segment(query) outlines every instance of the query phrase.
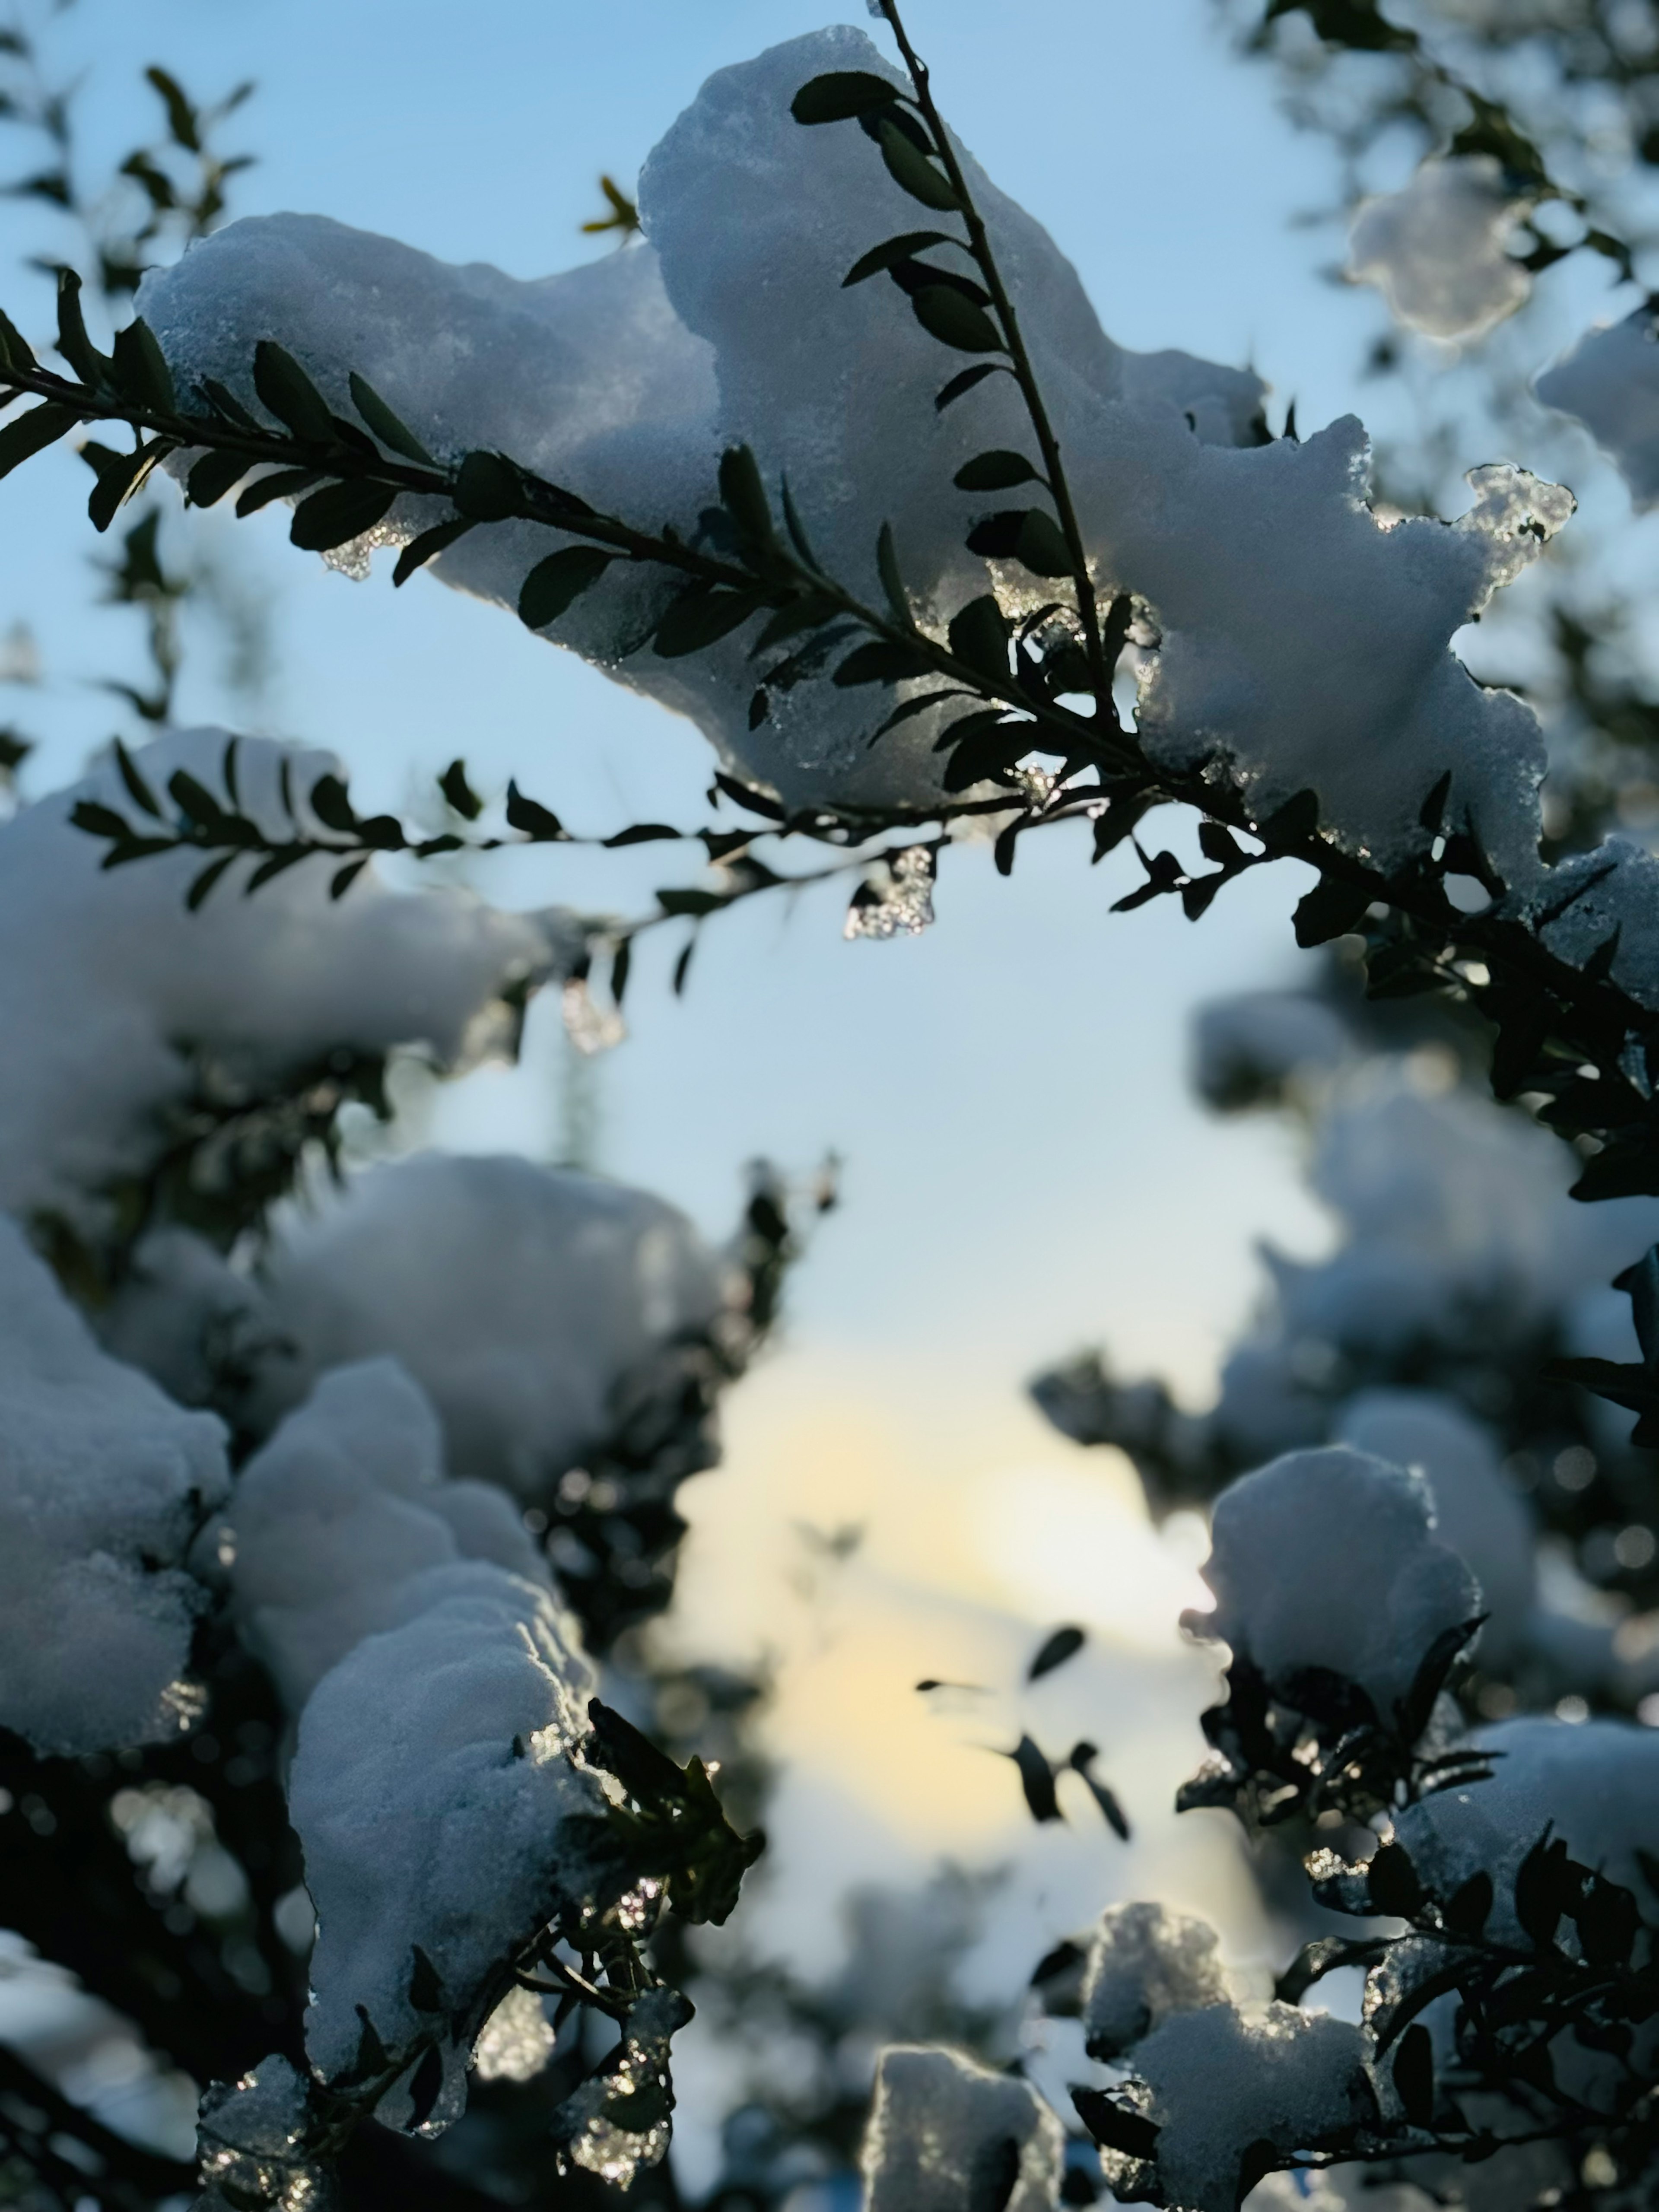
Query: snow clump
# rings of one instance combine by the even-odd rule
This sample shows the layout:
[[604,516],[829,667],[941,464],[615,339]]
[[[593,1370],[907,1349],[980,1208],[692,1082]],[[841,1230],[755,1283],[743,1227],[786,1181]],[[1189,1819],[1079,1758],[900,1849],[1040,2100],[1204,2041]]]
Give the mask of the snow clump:
[[1184,1614],[1183,1624],[1194,1633],[1224,1641],[1276,1689],[1294,1698],[1297,1675],[1309,1669],[1328,1670],[1361,1687],[1385,1722],[1410,1690],[1419,1663],[1441,1633],[1470,1620],[1481,1610],[1478,1588],[1465,1563],[1436,1538],[1431,1493],[1422,1476],[1341,1446],[1291,1453],[1228,1486],[1214,1505],[1211,1555],[1200,1571],[1216,1598],[1214,1611]]
[[866,2212],[1048,2212],[1057,2200],[1064,2151],[1064,2132],[1055,2114],[1028,2084],[945,2048],[890,2045],[879,2054],[872,2104],[861,2155]]
[[1229,1992],[1214,1929],[1207,1923],[1151,1902],[1132,1902],[1107,1908],[1091,1943],[1082,1994],[1082,2017],[1091,2057],[1114,2060],[1158,2027],[1170,2014],[1228,2002]]
[[[177,1138],[168,1124],[191,1100],[194,1054],[208,1060],[228,1098],[258,1097],[342,1052],[364,1055],[420,1043],[453,1068],[497,1048],[512,1035],[502,991],[537,981],[569,957],[569,925],[559,916],[502,914],[457,890],[396,894],[367,871],[338,902],[330,898],[328,863],[309,860],[243,897],[243,877],[257,862],[237,862],[202,915],[185,910],[185,891],[204,863],[199,852],[162,854],[106,873],[103,843],[70,824],[76,802],[88,799],[143,820],[112,762],[77,785],[26,807],[0,828],[0,1023],[30,1048],[9,1054],[0,1081],[0,1206],[20,1213],[58,1215],[84,1232],[106,1220],[113,1188],[150,1174]],[[277,838],[293,835],[277,796],[285,769],[298,794],[340,767],[334,757],[261,739],[240,739],[237,769],[244,810]],[[159,793],[179,768],[217,791],[228,737],[222,730],[203,729],[160,736],[135,756],[141,775]]]
[[1638,511],[1645,511],[1659,501],[1659,319],[1646,303],[1621,321],[1589,331],[1562,360],[1537,378],[1534,388],[1540,400],[1577,419],[1614,462]]
[[669,1375],[678,1346],[711,1329],[722,1312],[726,1286],[720,1265],[683,1215],[652,1194],[511,1156],[466,1157],[428,1153],[367,1169],[317,1213],[291,1217],[268,1267],[269,1326],[292,1350],[270,1356],[262,1372],[265,1417],[302,1397],[322,1370],[380,1354],[395,1358],[436,1407],[453,1473],[496,1482],[531,1501],[611,1435],[635,1395]]
[[430,1402],[394,1360],[382,1358],[341,1367],[324,1376],[306,1403],[289,1416],[241,1472],[222,1530],[240,1633],[270,1670],[290,1712],[298,1713],[320,1679],[365,1636],[388,1627],[403,1615],[410,1579],[465,1559],[486,1559],[547,1590],[546,1566],[506,1492],[488,1483],[444,1481],[441,1430]]
[[1245,2172],[1246,2154],[1261,2142],[1285,2153],[1311,2148],[1375,2114],[1375,2097],[1364,2071],[1362,2031],[1347,2022],[1275,2001],[1263,2008],[1243,2012],[1227,2002],[1171,2014],[1133,2053],[1133,2074],[1143,2088],[1145,2114],[1158,2127],[1154,2159],[1159,2202],[1190,2212],[1235,2212],[1255,2172]]
[[214,1417],[176,1407],[143,1375],[106,1357],[15,1222],[0,1215],[0,1722],[46,1754],[79,1755],[177,1736],[198,1709],[185,1675],[193,1626],[206,1595],[185,1564],[204,1515],[222,1499],[229,1482],[222,1427]]
[[306,2029],[307,2055],[325,2080],[352,2073],[374,2050],[369,2027],[402,2077],[376,2108],[385,2124],[439,2130],[460,2113],[472,2041],[507,1990],[504,1966],[562,1904],[578,1901],[599,1875],[593,1844],[607,1802],[597,1774],[576,1763],[594,1677],[544,1587],[477,1559],[425,1569],[398,1587],[388,1625],[361,1640],[316,1686],[301,1715],[289,1802],[319,1923]]
[[1488,1933],[1499,1943],[1522,1940],[1513,1905],[1514,1878],[1522,1858],[1549,1826],[1577,1860],[1645,1899],[1650,1895],[1642,1863],[1659,1823],[1659,1731],[1602,1718],[1576,1724],[1533,1716],[1478,1729],[1469,1743],[1493,1755],[1490,1778],[1430,1796],[1395,1815],[1396,1832],[1424,1881],[1445,1895],[1481,1869],[1491,1874],[1496,1895]]
[[[138,301],[183,386],[213,375],[248,402],[256,342],[279,337],[343,413],[350,371],[364,374],[439,454],[494,447],[630,520],[695,534],[725,445],[746,441],[771,487],[787,477],[821,562],[868,602],[880,604],[876,538],[887,520],[918,617],[938,626],[985,589],[985,567],[963,544],[986,501],[950,488],[956,470],[986,447],[1026,447],[1031,432],[1010,379],[994,377],[940,416],[931,402],[958,362],[922,331],[898,289],[881,278],[843,290],[844,273],[874,243],[915,227],[915,207],[852,125],[803,131],[788,113],[793,93],[823,70],[890,70],[863,33],[843,27],[793,40],[713,76],[647,161],[638,191],[646,242],[564,275],[522,284],[480,265],[460,268],[318,218],[283,216],[234,223],[145,282]],[[1451,636],[1571,512],[1571,495],[1510,468],[1486,473],[1462,525],[1413,518],[1384,528],[1370,509],[1370,453],[1362,425],[1347,416],[1304,441],[1264,441],[1258,380],[1179,354],[1127,355],[1103,334],[1074,272],[1046,234],[963,154],[1070,467],[1085,543],[1099,584],[1148,601],[1163,643],[1146,661],[1137,725],[1146,750],[1171,769],[1225,762],[1264,813],[1313,787],[1330,830],[1389,866],[1423,849],[1423,801],[1449,769],[1449,819],[1466,820],[1508,884],[1536,875],[1541,734],[1515,696],[1475,685],[1449,648]],[[934,709],[868,747],[885,702],[815,681],[781,695],[759,731],[749,729],[750,624],[703,653],[664,660],[646,641],[674,586],[657,572],[618,561],[554,626],[558,641],[698,723],[728,765],[798,804],[930,805],[940,793]],[[509,521],[472,529],[433,565],[441,580],[506,605],[560,534]],[[437,502],[404,500],[377,534],[390,544],[439,519]],[[1010,606],[1035,605],[1049,587],[1011,568],[1000,579]]]
[[1352,280],[1380,288],[1396,321],[1435,339],[1450,341],[1479,339],[1525,302],[1531,289],[1530,275],[1506,250],[1525,204],[1505,190],[1501,165],[1489,155],[1431,158],[1420,165],[1404,191],[1363,202],[1351,228],[1349,274]]
[[1515,1662],[1525,1643],[1537,1596],[1536,1527],[1527,1504],[1504,1475],[1493,1434],[1450,1399],[1425,1390],[1379,1388],[1358,1394],[1344,1407],[1334,1441],[1422,1476],[1432,1499],[1437,1538],[1462,1557],[1479,1583],[1485,1620],[1480,1651],[1486,1666],[1500,1671]]

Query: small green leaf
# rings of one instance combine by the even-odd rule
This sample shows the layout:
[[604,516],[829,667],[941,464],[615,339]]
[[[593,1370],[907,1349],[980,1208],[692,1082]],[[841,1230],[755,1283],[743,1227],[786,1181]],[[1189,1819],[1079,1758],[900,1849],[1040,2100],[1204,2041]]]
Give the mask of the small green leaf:
[[602,841],[605,848],[612,849],[653,842],[678,841],[681,833],[671,826],[659,823],[641,823],[629,826]]
[[256,431],[262,427],[250,412],[223,384],[211,378],[203,378],[198,389],[215,410],[232,425],[243,430]]
[[823,73],[802,86],[791,102],[792,117],[802,125],[817,125],[861,117],[892,105],[902,96],[898,85],[869,71],[851,70]]
[[58,350],[83,383],[94,386],[100,385],[110,365],[93,345],[87,331],[80,302],[81,278],[72,269],[64,268],[58,271]]
[[966,541],[969,550],[988,558],[1017,559],[1035,574],[1048,577],[1070,575],[1072,569],[1069,552],[1057,525],[1043,508],[1004,510],[981,520],[969,532]]
[[76,802],[70,812],[70,824],[84,833],[106,840],[125,841],[131,835],[131,826],[119,813],[99,802],[83,799]]
[[163,441],[153,441],[135,453],[120,453],[91,441],[81,448],[81,456],[95,471],[97,481],[88,498],[88,514],[100,532],[107,530],[122,504],[151,472]]
[[216,796],[186,770],[179,768],[168,780],[167,789],[175,804],[185,816],[199,827],[210,831],[218,830],[227,821],[225,811]]
[[891,683],[929,672],[932,664],[921,651],[904,645],[876,640],[857,647],[837,665],[831,680],[839,688],[849,688],[870,683]]
[[348,380],[353,404],[364,423],[382,445],[415,462],[434,467],[438,465],[423,445],[364,379],[353,371]]
[[954,243],[946,234],[927,230],[897,235],[872,248],[856,261],[842,280],[842,289],[850,288],[934,245]]
[[1028,481],[1042,482],[1039,471],[1024,457],[1010,450],[990,450],[972,459],[956,472],[953,481],[957,487],[966,491],[982,492],[1008,489]]
[[1297,902],[1292,921],[1297,944],[1305,949],[1319,945],[1355,930],[1370,902],[1370,890],[1326,876]]
[[519,477],[512,465],[498,454],[477,449],[465,455],[457,473],[453,489],[455,504],[464,515],[475,521],[494,521],[507,519],[517,512],[520,500]]
[[312,786],[308,797],[312,812],[325,827],[343,835],[356,834],[359,823],[345,786],[338,776],[325,773]]
[[550,810],[521,793],[515,781],[509,781],[505,812],[507,825],[534,842],[568,842],[568,835],[556,816]]
[[330,889],[330,900],[337,902],[343,898],[353,883],[368,864],[369,855],[364,855],[348,863],[337,870],[331,879]]
[[228,494],[246,475],[250,464],[245,455],[222,450],[206,452],[191,465],[185,483],[189,504],[204,508],[211,507]]
[[0,365],[24,372],[31,371],[38,366],[34,355],[9,317],[0,311]]
[[483,811],[483,802],[471,787],[466,776],[464,760],[458,758],[452,762],[438,779],[439,787],[447,805],[468,821],[476,820]]
[[948,634],[951,653],[995,682],[1004,684],[1009,680],[1009,625],[995,597],[988,593],[972,600],[951,620]]
[[295,509],[290,526],[290,541],[301,550],[323,552],[354,539],[381,522],[398,495],[396,488],[359,480],[331,483],[302,500]]
[[725,637],[756,612],[764,602],[757,592],[744,591],[708,590],[699,586],[675,599],[659,622],[654,636],[654,650],[663,658],[684,657],[704,648]]
[[1071,554],[1058,525],[1044,509],[1034,508],[1027,511],[1016,548],[1017,557],[1033,574],[1048,578],[1063,577],[1072,574]]
[[1010,373],[1005,362],[981,362],[965,369],[950,380],[936,396],[934,403],[936,412],[941,412],[989,376],[998,373]]
[[112,352],[113,373],[124,392],[152,412],[171,415],[176,411],[176,398],[172,375],[162,350],[147,323],[137,319],[115,334]]
[[911,295],[911,306],[920,324],[936,339],[959,350],[980,353],[1005,350],[1001,334],[988,314],[953,287],[929,284]]
[[884,161],[895,182],[911,197],[938,211],[961,213],[960,204],[949,181],[903,131],[884,118],[880,124],[878,141]]
[[1434,2064],[1432,2043],[1429,2030],[1419,2021],[1409,2027],[1401,2040],[1391,2067],[1394,2085],[1408,2124],[1421,2130],[1432,2129],[1434,2112]]
[[878,532],[877,549],[878,569],[889,606],[896,622],[908,629],[915,626],[908,596],[898,563],[893,533],[890,524],[884,522]]
[[46,402],[0,428],[0,478],[61,437],[82,419],[75,408],[56,402]]
[[198,874],[191,884],[186,895],[185,904],[188,911],[194,912],[203,905],[215,885],[239,855],[236,852],[233,851],[223,854],[210,863]]
[[262,404],[300,439],[327,447],[336,442],[332,415],[319,390],[295,359],[274,340],[261,340],[255,348],[253,374],[254,387]]
[[722,504],[744,536],[758,547],[771,544],[775,536],[772,517],[763,481],[751,450],[744,444],[727,448],[722,454],[719,466],[719,486]]
[[238,516],[245,519],[279,498],[295,498],[323,480],[319,471],[313,470],[276,470],[250,484],[238,497],[235,511]]
[[161,807],[123,741],[118,737],[113,740],[112,750],[118,769],[128,793],[141,809],[158,820],[163,818]]
[[522,621],[532,630],[543,629],[556,619],[602,575],[617,556],[606,550],[588,544],[567,547],[545,557],[531,570],[520,589],[517,610]]
[[468,519],[456,516],[419,534],[400,550],[392,574],[393,587],[400,587],[412,574],[475,526]]
[[169,130],[175,143],[190,152],[198,154],[203,151],[198,112],[173,77],[161,66],[151,66],[145,70],[146,79],[161,97],[167,114]]
[[1034,1682],[1064,1664],[1082,1649],[1086,1640],[1085,1632],[1077,1626],[1068,1625],[1056,1629],[1045,1639],[1027,1670],[1027,1682]]

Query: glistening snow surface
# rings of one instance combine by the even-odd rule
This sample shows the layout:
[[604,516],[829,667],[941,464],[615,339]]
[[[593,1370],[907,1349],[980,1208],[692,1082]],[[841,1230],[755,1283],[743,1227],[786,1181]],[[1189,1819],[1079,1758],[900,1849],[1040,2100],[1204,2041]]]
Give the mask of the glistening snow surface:
[[[773,487],[787,474],[821,560],[875,604],[877,532],[889,520],[918,615],[939,623],[985,586],[963,534],[988,502],[949,488],[956,469],[986,447],[1028,448],[1031,434],[1010,380],[995,376],[940,416],[931,399],[961,360],[929,337],[884,278],[842,289],[850,264],[881,239],[917,228],[918,212],[854,125],[802,130],[788,114],[795,90],[822,70],[887,68],[863,33],[844,27],[793,40],[711,77],[646,164],[638,194],[647,242],[562,276],[523,284],[477,264],[461,270],[316,217],[281,216],[234,224],[146,282],[138,300],[183,384],[212,374],[248,400],[255,343],[280,338],[343,410],[349,371],[362,373],[439,454],[494,447],[629,520],[695,532],[724,444],[748,442]],[[1449,648],[1452,635],[1571,510],[1571,496],[1512,469],[1490,472],[1464,525],[1412,519],[1384,530],[1368,509],[1369,451],[1362,426],[1346,417],[1305,441],[1256,444],[1257,380],[1176,354],[1128,356],[1104,336],[1072,269],[1042,230],[964,155],[1065,451],[1097,580],[1151,601],[1164,641],[1140,699],[1141,741],[1157,761],[1182,769],[1224,755],[1264,810],[1314,787],[1330,828],[1388,863],[1421,848],[1423,800],[1449,769],[1449,819],[1468,822],[1508,883],[1535,875],[1541,739],[1532,714],[1510,695],[1475,686]],[[662,660],[642,641],[670,586],[621,562],[556,625],[562,641],[698,722],[729,763],[796,801],[928,802],[939,789],[928,715],[866,749],[879,713],[868,695],[804,684],[752,732],[745,631],[688,660]],[[507,605],[557,535],[511,522],[475,529],[436,564],[446,580]],[[392,537],[436,518],[393,513]],[[1016,603],[1036,587],[1012,572],[1004,580]]]
[[1214,1929],[1204,1922],[1152,1902],[1132,1902],[1107,1908],[1091,1943],[1082,1996],[1083,2020],[1090,2056],[1112,2060],[1140,2041],[1172,2014],[1227,2002],[1229,1993]]
[[413,1577],[463,1559],[484,1559],[547,1590],[546,1566],[507,1493],[488,1483],[443,1480],[441,1434],[431,1403],[394,1360],[383,1358],[334,1369],[246,1465],[226,1517],[233,1597],[242,1638],[268,1666],[290,1711],[298,1714],[319,1680],[365,1636],[392,1626],[405,1611],[404,1586]]
[[[593,1875],[580,1829],[565,1828],[572,1816],[602,1814],[605,1802],[597,1777],[572,1763],[593,1679],[545,1589],[483,1561],[427,1567],[398,1587],[393,1623],[361,1640],[318,1684],[303,1711],[289,1786],[290,1814],[303,1847],[306,1883],[319,1915],[306,2032],[308,2057],[328,2078],[352,2069],[360,2057],[362,2007],[394,2061],[429,2039],[440,2052],[444,2076],[430,2124],[445,2125],[462,2110],[470,2043],[507,1989],[500,1970],[562,1903],[580,1898]],[[437,1972],[442,2008],[417,2007],[410,1990],[417,1943]],[[406,2079],[380,2108],[389,2125],[413,2118]]]
[[[506,1035],[501,992],[558,967],[568,933],[558,917],[503,914],[453,890],[396,894],[367,872],[339,902],[330,899],[327,861],[306,861],[245,899],[240,880],[254,862],[238,862],[201,915],[187,912],[184,896],[204,857],[186,851],[103,872],[104,844],[70,825],[70,807],[83,797],[138,815],[111,762],[78,785],[22,809],[0,832],[0,1027],[30,1047],[8,1054],[0,1071],[0,1206],[24,1214],[46,1211],[95,1230],[112,1186],[150,1172],[170,1139],[167,1121],[192,1092],[192,1054],[208,1058],[226,1096],[249,1095],[316,1066],[336,1050],[373,1054],[398,1044],[423,1044],[450,1064],[472,1058]],[[291,835],[276,801],[279,767],[288,763],[297,794],[340,765],[331,755],[246,738],[238,747],[243,807],[274,836]],[[163,735],[136,755],[140,771],[158,790],[179,767],[216,792],[228,733],[204,729]]]
[[1184,1616],[1192,1629],[1223,1640],[1281,1690],[1303,1669],[1328,1669],[1363,1687],[1386,1723],[1412,1686],[1419,1664],[1439,1635],[1480,1613],[1479,1591],[1464,1562],[1435,1538],[1431,1492],[1421,1476],[1341,1446],[1291,1453],[1228,1486],[1214,1505],[1211,1555],[1200,1571],[1217,1598],[1213,1612]]
[[145,1376],[104,1355],[15,1222],[0,1215],[0,1722],[45,1753],[78,1755],[174,1735],[193,1709],[183,1683],[193,1625],[206,1595],[185,1567],[186,1554],[204,1514],[223,1497],[228,1480],[222,1428],[216,1418],[177,1407]]
[[1262,2140],[1284,2151],[1305,2148],[1369,2116],[1375,2103],[1363,2069],[1364,2047],[1359,2029],[1344,2021],[1274,2002],[1257,2011],[1242,2012],[1229,2002],[1174,2013],[1134,2050],[1131,2062],[1134,2075],[1150,2090],[1149,2115],[1159,2126],[1155,2157],[1161,2202],[1192,2212],[1237,2212],[1243,2154]]
[[707,1329],[721,1310],[721,1269],[683,1214],[647,1193],[517,1158],[422,1155],[365,1170],[319,1212],[291,1217],[269,1266],[270,1326],[293,1346],[293,1357],[268,1363],[267,1407],[293,1401],[323,1369],[385,1353],[396,1357],[438,1409],[452,1473],[501,1483],[523,1498],[535,1498],[611,1432],[626,1385],[645,1386],[677,1339]]
[[1063,2154],[1064,2133],[1055,2115],[1029,2085],[946,2048],[898,2045],[881,2051],[861,2160],[866,2212],[1048,2212],[1056,2201]]

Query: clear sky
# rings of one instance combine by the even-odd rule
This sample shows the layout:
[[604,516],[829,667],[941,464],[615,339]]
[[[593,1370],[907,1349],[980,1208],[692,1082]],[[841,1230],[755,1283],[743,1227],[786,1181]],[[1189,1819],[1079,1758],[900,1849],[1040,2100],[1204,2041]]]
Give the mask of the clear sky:
[[[909,1863],[949,1836],[993,1844],[1022,1833],[1012,1770],[926,1723],[907,1686],[918,1672],[1017,1667],[1027,1635],[1055,1617],[1097,1623],[1100,1674],[1067,1677],[1130,1712],[1152,1823],[1134,1878],[1213,1896],[1221,1878],[1205,1823],[1158,1823],[1174,1770],[1195,1757],[1205,1671],[1175,1640],[1174,1612],[1193,1592],[1190,1556],[1155,1547],[1112,1470],[1044,1432],[1018,1395],[1036,1364],[1103,1336],[1127,1368],[1162,1367],[1200,1399],[1257,1285],[1252,1240],[1266,1232],[1305,1251],[1325,1234],[1276,1129],[1212,1123],[1185,1095],[1185,1027],[1200,998],[1293,975],[1287,919],[1298,871],[1253,874],[1194,928],[1167,900],[1128,917],[1106,912],[1131,878],[1121,860],[1091,871],[1080,840],[1047,834],[1002,883],[981,855],[946,866],[937,927],[917,942],[843,945],[837,896],[753,906],[709,933],[683,1003],[649,957],[630,993],[634,1036],[599,1069],[600,1164],[676,1198],[713,1230],[735,1215],[740,1164],[757,1152],[805,1170],[829,1147],[845,1158],[845,1207],[824,1226],[794,1290],[787,1346],[733,1401],[728,1468],[695,1487],[682,1634],[690,1648],[771,1649],[787,1663],[776,1741],[798,1757],[775,1827],[851,1871]],[[465,9],[452,0],[80,0],[53,29],[57,52],[94,64],[84,98],[93,144],[118,149],[152,120],[138,69],[165,59],[201,94],[258,78],[235,134],[260,160],[234,189],[237,210],[316,210],[457,259],[485,258],[530,277],[600,250],[578,235],[605,168],[626,181],[709,70],[833,19],[823,0],[503,0]],[[1340,253],[1337,233],[1292,225],[1333,191],[1327,156],[1276,114],[1270,77],[1231,55],[1206,0],[912,0],[908,16],[946,112],[999,182],[1050,224],[1118,341],[1254,364],[1310,428],[1360,403],[1356,372],[1381,311],[1321,273]],[[486,787],[513,774],[580,827],[701,817],[708,756],[696,733],[430,579],[352,585],[286,548],[281,517],[200,524],[272,624],[276,672],[252,722],[339,749],[368,795],[395,802],[459,752]],[[84,685],[125,650],[118,619],[84,615],[84,471],[59,451],[0,490],[4,618],[26,617],[43,642],[49,690],[14,711],[57,732],[33,785],[59,781],[111,727],[108,703]],[[522,1071],[473,1078],[442,1105],[435,1133],[452,1145],[550,1150],[559,1136],[560,1047],[538,1013]],[[536,855],[483,879],[506,902],[630,902],[662,875],[660,855]],[[1024,1907],[1036,1943],[1127,1876],[1088,1836],[1045,1840]],[[799,1522],[866,1522],[866,1545],[833,1589],[807,1575]],[[210,657],[188,679],[192,718],[227,712]],[[46,323],[44,297],[19,281],[20,319]]]

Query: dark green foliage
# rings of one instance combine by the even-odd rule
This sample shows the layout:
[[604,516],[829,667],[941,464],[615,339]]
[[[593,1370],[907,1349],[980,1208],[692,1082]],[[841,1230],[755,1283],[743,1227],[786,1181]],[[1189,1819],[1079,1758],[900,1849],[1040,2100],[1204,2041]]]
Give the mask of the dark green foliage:
[[520,592],[519,609],[520,617],[531,629],[541,629],[556,620],[603,574],[616,556],[593,546],[572,546],[549,556],[532,568]]

